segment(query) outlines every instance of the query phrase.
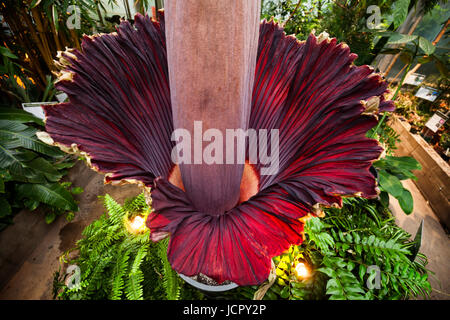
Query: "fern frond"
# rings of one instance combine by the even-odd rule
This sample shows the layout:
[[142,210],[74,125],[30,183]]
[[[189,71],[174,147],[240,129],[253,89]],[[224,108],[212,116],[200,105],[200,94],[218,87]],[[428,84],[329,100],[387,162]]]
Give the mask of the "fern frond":
[[122,220],[126,213],[126,212],[110,195],[106,194],[104,198],[104,205],[107,210],[109,215],[109,219],[112,223],[113,224],[120,224]]
[[143,287],[142,283],[144,279],[144,275],[141,270],[137,270],[136,272],[132,273],[129,274],[127,281],[125,292],[125,294],[128,300],[143,300]]
[[113,268],[111,292],[109,298],[113,300],[119,300],[122,296],[124,285],[124,276],[128,269],[129,252],[125,251],[126,252],[119,252],[117,261]]
[[163,279],[163,286],[165,290],[168,300],[175,300],[179,299],[180,293],[180,288],[178,280],[178,276],[171,266],[169,262],[167,257],[168,243],[168,238],[158,241],[158,248],[157,253],[162,262],[163,268],[162,267]]
[[141,212],[149,210],[149,208],[146,202],[145,196],[143,192],[137,196],[133,198],[125,200],[123,207],[124,211],[135,212]]

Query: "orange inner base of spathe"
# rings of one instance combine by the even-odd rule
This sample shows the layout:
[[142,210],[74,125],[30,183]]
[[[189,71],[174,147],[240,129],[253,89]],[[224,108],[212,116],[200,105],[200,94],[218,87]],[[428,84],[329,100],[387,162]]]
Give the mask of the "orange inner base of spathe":
[[[240,191],[239,204],[246,201],[258,193],[259,189],[259,177],[252,165],[246,162],[244,168],[240,186]],[[175,165],[170,174],[168,180],[170,183],[184,191],[185,189],[183,183],[179,166]]]

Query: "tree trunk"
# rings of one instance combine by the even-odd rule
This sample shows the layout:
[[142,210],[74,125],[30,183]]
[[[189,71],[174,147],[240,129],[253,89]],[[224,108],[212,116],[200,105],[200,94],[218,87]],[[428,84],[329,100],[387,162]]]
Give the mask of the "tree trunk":
[[[202,143],[202,137],[194,137],[194,121],[201,121],[203,133],[209,129],[217,129],[223,136],[222,162],[226,163],[226,149],[236,145],[226,146],[226,129],[247,129],[248,125],[257,51],[260,13],[259,0],[230,0],[226,1],[208,0],[170,0],[165,3],[167,51],[174,127],[186,129],[191,133],[192,164],[180,164],[182,179],[186,193],[198,210],[214,214],[221,214],[235,206],[239,199],[240,186],[244,165],[205,164],[198,146],[202,149],[207,143]],[[245,150],[234,149],[234,154]],[[220,181],[220,184],[211,184],[211,181]]]

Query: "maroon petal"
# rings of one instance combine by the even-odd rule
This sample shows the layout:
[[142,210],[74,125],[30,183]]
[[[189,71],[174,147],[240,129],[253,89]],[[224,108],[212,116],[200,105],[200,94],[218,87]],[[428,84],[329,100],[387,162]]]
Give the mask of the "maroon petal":
[[[255,81],[250,127],[256,129],[280,129],[280,169],[277,175],[260,177],[261,190],[277,183],[285,189],[291,196],[305,204],[312,205],[319,203],[328,205],[341,202],[337,195],[351,195],[360,194],[367,197],[376,196],[376,182],[369,170],[372,161],[378,158],[382,150],[376,141],[365,137],[365,133],[377,123],[373,116],[361,116],[366,110],[368,100],[376,96],[382,109],[389,110],[393,102],[384,100],[383,94],[387,93],[387,84],[367,66],[356,67],[352,63],[356,57],[345,44],[337,44],[336,40],[311,35],[306,42],[300,42],[283,34],[277,25],[270,22],[261,25],[261,37]],[[271,99],[271,94],[278,90],[277,99]],[[269,76],[265,76],[266,69]]]
[[393,101],[391,100],[386,101],[384,97],[381,97],[380,101],[379,110],[381,112],[393,112],[395,109],[395,105]]
[[288,194],[280,188],[275,186],[264,191],[224,214],[216,216],[197,211],[190,202],[183,191],[162,179],[157,179],[152,190],[152,196],[154,212],[147,218],[147,224],[154,239],[159,240],[162,236],[170,234],[168,258],[173,268],[178,272],[190,276],[202,273],[211,277],[220,283],[226,280],[230,280],[240,285],[255,285],[264,281],[269,275],[272,257],[280,254],[292,244],[299,244],[302,240],[303,225],[298,219],[308,214],[308,208],[292,200]]
[[138,180],[149,186],[155,176],[167,176],[172,165],[170,155],[172,144],[170,138],[173,129],[170,102],[164,34],[163,26],[147,17],[137,15],[135,19],[136,30],[126,20],[117,27],[117,33],[91,37],[85,36],[82,45],[82,52],[66,53],[62,55],[68,65],[56,87],[68,94],[70,102],[44,107],[46,115],[46,130],[54,141],[65,149],[72,148],[86,154],[94,169],[107,174],[105,181]]

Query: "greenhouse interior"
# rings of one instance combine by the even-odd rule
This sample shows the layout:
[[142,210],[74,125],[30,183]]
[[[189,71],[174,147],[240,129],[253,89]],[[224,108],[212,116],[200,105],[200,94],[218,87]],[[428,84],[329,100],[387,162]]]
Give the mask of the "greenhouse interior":
[[177,300],[173,315],[259,315],[288,306],[298,307],[313,300],[450,300],[450,115],[449,48],[450,3],[440,0],[0,0],[0,300],[49,300],[62,302],[74,300]]

